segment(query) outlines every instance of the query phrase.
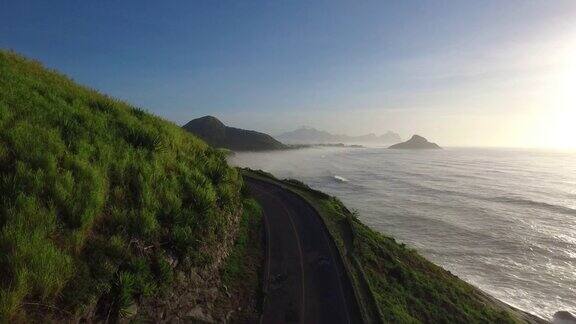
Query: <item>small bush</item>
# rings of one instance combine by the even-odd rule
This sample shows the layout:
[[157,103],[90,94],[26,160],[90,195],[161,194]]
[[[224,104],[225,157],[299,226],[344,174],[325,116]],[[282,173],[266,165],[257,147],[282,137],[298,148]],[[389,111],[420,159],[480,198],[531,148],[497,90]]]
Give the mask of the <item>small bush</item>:
[[163,254],[158,254],[154,261],[152,270],[160,287],[167,287],[173,281],[174,275],[172,269],[172,267]]
[[124,271],[119,273],[114,289],[114,294],[116,297],[116,305],[120,317],[124,317],[128,308],[134,301],[134,295],[136,291],[136,276],[130,272]]

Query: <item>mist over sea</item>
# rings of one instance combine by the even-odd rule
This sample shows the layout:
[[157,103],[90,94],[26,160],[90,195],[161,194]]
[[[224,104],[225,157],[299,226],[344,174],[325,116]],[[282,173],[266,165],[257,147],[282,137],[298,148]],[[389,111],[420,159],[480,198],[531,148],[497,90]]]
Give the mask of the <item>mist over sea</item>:
[[547,319],[560,310],[576,311],[576,152],[499,149],[452,149],[421,151],[404,151],[379,148],[311,148],[307,149],[264,153],[238,153],[229,158],[232,164],[268,171],[280,178],[296,178],[315,188],[339,197],[349,208],[357,210],[362,221],[377,230],[411,246],[439,265],[494,296],[514,306]]

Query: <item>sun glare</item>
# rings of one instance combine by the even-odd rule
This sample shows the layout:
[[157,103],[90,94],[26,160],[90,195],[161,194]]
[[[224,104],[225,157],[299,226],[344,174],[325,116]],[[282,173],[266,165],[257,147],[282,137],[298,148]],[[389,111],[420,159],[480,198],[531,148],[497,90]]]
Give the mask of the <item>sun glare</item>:
[[546,123],[543,128],[545,129],[545,145],[558,148],[576,148],[576,51],[576,41],[573,41],[569,47],[564,48],[561,63],[559,64],[558,75],[555,90],[552,95],[550,109],[544,112],[546,116],[543,119]]
[[560,148],[576,148],[576,108],[570,108],[572,109],[561,110],[553,115],[548,126],[549,128],[549,135],[547,141],[549,146]]

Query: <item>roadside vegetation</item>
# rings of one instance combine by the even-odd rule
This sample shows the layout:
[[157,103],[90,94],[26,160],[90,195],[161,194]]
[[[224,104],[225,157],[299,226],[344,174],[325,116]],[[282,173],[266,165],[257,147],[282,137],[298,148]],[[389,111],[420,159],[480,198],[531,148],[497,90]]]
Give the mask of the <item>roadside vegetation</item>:
[[[39,317],[45,321],[85,317],[112,320],[133,315],[139,300],[156,296],[170,287],[175,271],[212,266],[229,238],[228,232],[237,226],[242,211],[241,178],[237,171],[226,164],[225,154],[212,148],[179,127],[123,102],[78,85],[68,78],[11,52],[0,52],[0,321],[31,321]],[[233,265],[224,276],[232,277],[238,274]]]
[[216,306],[219,312],[229,316],[221,316],[221,318],[227,318],[230,323],[255,323],[259,321],[262,303],[262,280],[264,260],[264,236],[262,210],[256,201],[252,199],[246,199],[244,203],[244,209],[238,228],[238,234],[234,245],[220,272],[222,277],[223,293]]
[[542,322],[536,318],[514,309],[488,296],[476,288],[422,257],[416,251],[398,243],[392,238],[379,233],[362,224],[355,213],[351,212],[336,198],[312,189],[300,181],[294,180],[278,180],[266,172],[243,169],[244,175],[275,183],[298,194],[310,203],[319,213],[337,245],[352,283],[365,322],[398,323],[505,323]]

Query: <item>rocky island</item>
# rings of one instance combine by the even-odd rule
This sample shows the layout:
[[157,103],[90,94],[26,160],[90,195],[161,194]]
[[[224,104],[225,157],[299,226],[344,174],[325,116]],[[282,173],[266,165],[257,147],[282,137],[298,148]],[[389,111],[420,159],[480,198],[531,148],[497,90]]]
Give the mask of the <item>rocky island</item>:
[[414,149],[412,150],[419,149],[441,149],[441,147],[435,143],[430,142],[425,138],[421,136],[417,135],[413,135],[412,138],[407,141],[390,146],[389,149]]

